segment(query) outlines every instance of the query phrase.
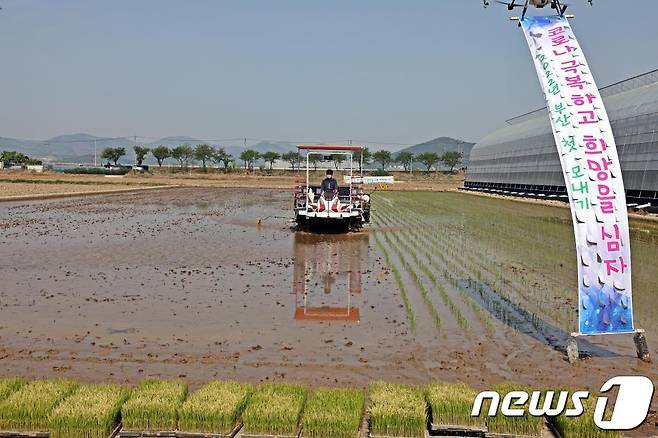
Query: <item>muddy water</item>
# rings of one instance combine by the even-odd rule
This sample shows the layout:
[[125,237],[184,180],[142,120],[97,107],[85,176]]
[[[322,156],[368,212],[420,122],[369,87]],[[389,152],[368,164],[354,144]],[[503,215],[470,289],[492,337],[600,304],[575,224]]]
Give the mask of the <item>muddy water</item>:
[[[369,234],[320,236],[295,232],[288,221],[289,193],[194,189],[174,189],[146,193],[0,205],[0,303],[0,374],[73,376],[85,380],[135,381],[146,376],[186,376],[194,383],[215,377],[261,380],[291,379],[319,383],[347,382],[364,384],[373,377],[419,380],[426,378],[425,368],[408,364],[417,347],[400,316],[399,304],[377,253],[373,249]],[[258,226],[257,219],[271,216]]]
[[[582,345],[586,358],[576,367],[568,364],[559,348],[572,323],[575,298],[569,286],[573,276],[569,217],[564,210],[454,194],[378,193],[372,215],[378,222],[358,235],[320,235],[295,232],[288,221],[289,193],[183,188],[139,193],[32,202],[0,204],[0,375],[65,376],[91,381],[135,382],[145,377],[185,376],[193,385],[215,377],[256,381],[289,380],[320,384],[364,385],[375,379],[423,383],[433,379],[466,381],[479,388],[507,380],[538,387],[554,385],[596,388],[609,376],[632,373],[658,377],[657,367],[636,361],[630,337],[597,338]],[[638,324],[648,329],[653,356],[657,353],[655,276],[656,230],[649,225],[633,224]],[[552,242],[536,257],[537,233],[549,236]],[[409,300],[404,303],[393,270],[397,270]]]

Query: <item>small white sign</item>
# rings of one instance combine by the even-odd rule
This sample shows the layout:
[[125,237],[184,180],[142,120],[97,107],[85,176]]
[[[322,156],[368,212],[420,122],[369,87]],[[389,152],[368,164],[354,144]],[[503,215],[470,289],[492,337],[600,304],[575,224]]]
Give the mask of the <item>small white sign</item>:
[[364,184],[394,184],[394,176],[377,176],[351,177],[347,175],[343,177],[346,183],[350,183],[350,180],[356,183],[361,182]]

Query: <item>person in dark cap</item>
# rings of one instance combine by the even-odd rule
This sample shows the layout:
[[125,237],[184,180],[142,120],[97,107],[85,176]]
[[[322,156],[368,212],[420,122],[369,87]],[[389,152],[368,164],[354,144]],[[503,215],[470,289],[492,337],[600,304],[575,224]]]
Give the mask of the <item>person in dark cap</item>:
[[321,186],[321,191],[324,192],[335,192],[338,190],[338,186],[337,182],[333,177],[333,170],[329,168],[326,172],[326,176],[324,180],[322,181]]

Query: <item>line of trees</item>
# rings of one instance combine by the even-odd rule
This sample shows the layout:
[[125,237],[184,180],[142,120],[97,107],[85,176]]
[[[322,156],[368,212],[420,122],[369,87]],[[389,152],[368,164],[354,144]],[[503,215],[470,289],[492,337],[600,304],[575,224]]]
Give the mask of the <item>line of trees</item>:
[[[207,144],[200,144],[194,147],[185,144],[171,148],[162,145],[152,148],[137,146],[133,148],[136,158],[136,165],[141,166],[149,153],[155,158],[160,168],[167,159],[172,159],[176,160],[181,168],[186,167],[193,161],[200,162],[204,170],[207,169],[208,164],[213,163],[228,169],[234,161],[234,157],[226,152],[224,148],[215,148]],[[123,147],[106,147],[101,154],[101,158],[116,166],[122,157],[126,155],[126,149]]]
[[377,163],[383,172],[393,164],[399,164],[403,166],[404,171],[410,171],[414,163],[419,163],[423,164],[429,173],[433,168],[437,169],[438,164],[440,163],[449,168],[452,173],[456,167],[463,163],[463,153],[454,151],[449,151],[440,155],[434,152],[428,152],[416,154],[407,151],[403,151],[394,156],[390,151],[382,150],[371,153],[366,147],[362,152],[356,154],[355,158],[361,165],[361,157],[363,165],[371,164],[371,162]]
[[[147,155],[151,153],[160,167],[169,158],[176,160],[181,168],[187,167],[192,161],[199,162],[205,170],[210,162],[227,170],[235,165],[235,158],[222,147],[216,148],[207,144],[200,144],[195,147],[185,144],[171,148],[161,145],[152,149],[141,146],[134,146],[137,165],[141,166]],[[368,148],[364,149],[355,153],[354,158],[355,163],[361,172],[363,166],[376,162],[383,172],[393,164],[400,164],[405,171],[410,171],[415,163],[421,163],[429,173],[434,168],[435,170],[440,163],[449,168],[451,173],[463,162],[463,153],[454,151],[445,152],[441,155],[434,152],[428,152],[416,154],[406,151],[402,151],[395,155],[386,150],[379,150],[371,153]],[[292,151],[281,154],[273,151],[261,153],[252,149],[244,149],[237,158],[243,163],[244,168],[251,171],[258,160],[263,160],[271,171],[275,163],[279,160],[288,162],[293,171],[301,166],[303,157],[296,151]],[[122,147],[109,147],[102,151],[101,158],[117,165],[120,159],[126,155],[126,149]],[[316,170],[321,157],[312,154],[309,158],[309,164]],[[333,160],[336,170],[345,160],[345,155],[334,155]]]

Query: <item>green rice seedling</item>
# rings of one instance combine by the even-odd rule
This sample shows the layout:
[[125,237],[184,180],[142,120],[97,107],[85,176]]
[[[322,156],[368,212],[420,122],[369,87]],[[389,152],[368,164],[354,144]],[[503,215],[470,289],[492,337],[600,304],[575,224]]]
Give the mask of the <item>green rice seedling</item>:
[[118,385],[108,384],[81,386],[78,390],[68,397],[55,408],[49,416],[49,437],[54,438],[107,438],[119,423],[121,406],[128,396],[129,390]]
[[[490,432],[521,435],[528,436],[540,436],[544,422],[544,418],[532,416],[527,412],[529,401],[524,405],[513,406],[516,409],[524,409],[524,415],[519,417],[507,417],[503,415],[499,407],[496,416],[490,417],[486,417],[486,423]],[[521,391],[529,393],[533,391],[527,388],[508,384],[503,385],[496,385],[493,389],[499,393],[501,403],[507,393],[514,391]],[[481,413],[481,417],[485,417],[488,411],[488,406],[484,402]]]
[[378,382],[371,385],[370,392],[370,436],[410,437],[424,438],[427,424],[427,409],[423,389],[418,386],[390,384]]
[[[607,431],[599,429],[594,422],[594,415],[595,401],[588,399],[583,401],[584,414],[578,417],[567,417],[563,414],[555,417],[549,417],[549,422],[551,422],[562,438],[596,438],[621,437],[620,431]],[[570,396],[567,403],[566,409],[572,409],[574,406]],[[556,390],[556,395],[560,392]],[[570,391],[571,395],[574,391]],[[610,409],[606,411],[609,413]]]
[[26,382],[26,380],[21,378],[0,378],[0,401],[5,399],[14,392],[21,388]]
[[18,390],[9,395],[4,401],[0,402],[0,430],[11,431],[46,431],[48,427],[48,416],[54,408],[77,388],[77,384],[68,380],[36,380],[24,385]]
[[363,390],[353,389],[336,389],[320,388],[312,393],[304,409],[302,420],[304,437],[313,438],[356,438],[359,432],[364,412],[365,396]]
[[228,381],[215,381],[204,386],[192,394],[183,404],[179,412],[179,429],[184,432],[227,434],[236,426],[253,389],[251,385]]
[[275,435],[292,436],[297,435],[302,410],[306,399],[307,391],[306,386],[291,384],[266,384],[258,387],[252,395],[243,414],[244,428],[244,433],[248,435]]
[[483,417],[472,417],[471,414],[472,405],[478,393],[466,384],[450,384],[438,382],[427,386],[426,391],[426,398],[431,410],[432,422],[437,425],[449,425],[472,426],[485,427],[485,422]]
[[178,380],[144,380],[137,388],[133,390],[128,400],[121,409],[123,429],[134,431],[176,431],[178,419],[178,411],[188,393],[188,388],[185,382]]

